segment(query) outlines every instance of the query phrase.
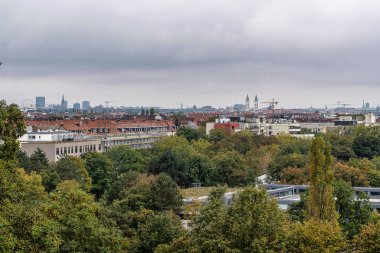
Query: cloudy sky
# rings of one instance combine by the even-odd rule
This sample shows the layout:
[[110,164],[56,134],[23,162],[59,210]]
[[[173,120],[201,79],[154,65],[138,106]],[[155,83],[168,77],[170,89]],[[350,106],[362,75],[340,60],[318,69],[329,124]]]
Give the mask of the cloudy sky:
[[114,101],[114,105],[139,105],[171,107],[202,105],[224,106],[243,102],[247,93],[253,98],[257,93],[260,101],[276,98],[282,108],[328,105],[340,101],[360,106],[364,99],[374,106],[380,103],[380,0],[221,0],[101,0],[0,0],[0,60],[4,63],[0,68],[0,97],[10,102],[20,103],[25,99],[33,99],[38,95],[47,97],[47,103],[58,102],[63,94],[71,103],[83,100],[91,100],[92,104],[100,104],[108,100]]

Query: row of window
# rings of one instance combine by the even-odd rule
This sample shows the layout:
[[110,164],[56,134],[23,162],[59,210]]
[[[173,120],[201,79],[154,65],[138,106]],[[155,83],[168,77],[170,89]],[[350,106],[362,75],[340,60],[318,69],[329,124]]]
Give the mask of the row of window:
[[56,148],[56,155],[76,154],[80,154],[93,151],[101,151],[102,149],[101,144],[98,144],[98,148],[96,144],[92,144],[90,145],[84,145],[78,146],[64,147]]
[[108,144],[108,146],[128,145],[131,144],[146,143],[150,143],[154,142],[157,138],[141,138],[137,139],[132,139],[116,140],[110,141]]

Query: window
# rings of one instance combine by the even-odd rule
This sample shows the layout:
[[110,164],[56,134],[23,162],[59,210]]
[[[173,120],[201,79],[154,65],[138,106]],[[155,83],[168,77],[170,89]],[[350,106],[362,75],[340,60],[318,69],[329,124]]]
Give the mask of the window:
[[98,149],[100,152],[101,150],[101,144],[99,144]]
[[79,152],[82,153],[83,151],[83,149],[81,145],[79,148]]
[[67,154],[67,147],[64,147],[64,154]]
[[59,148],[56,148],[56,155],[59,155]]
[[78,146],[75,146],[75,153],[78,153]]

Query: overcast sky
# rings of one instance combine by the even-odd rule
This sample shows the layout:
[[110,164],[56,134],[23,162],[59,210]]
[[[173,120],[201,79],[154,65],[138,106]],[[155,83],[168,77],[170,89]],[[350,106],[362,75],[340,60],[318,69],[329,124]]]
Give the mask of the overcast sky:
[[340,101],[360,106],[363,100],[370,102],[372,107],[379,104],[380,78],[380,1],[376,0],[213,0],[101,0],[0,0],[0,60],[4,63],[0,68],[0,97],[10,102],[20,103],[25,99],[33,99],[37,96],[46,96],[48,103],[57,103],[64,93],[71,106],[75,101],[90,100],[94,106],[108,100],[115,101],[112,105],[156,106],[169,107],[212,105],[216,107],[244,103],[246,93],[253,99],[256,93],[261,101],[276,98],[282,108],[328,105]]

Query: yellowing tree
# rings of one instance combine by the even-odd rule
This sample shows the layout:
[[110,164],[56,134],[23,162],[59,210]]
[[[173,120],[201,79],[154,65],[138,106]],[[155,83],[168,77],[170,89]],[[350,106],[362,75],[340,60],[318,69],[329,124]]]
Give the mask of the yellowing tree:
[[337,214],[335,208],[335,202],[333,196],[333,186],[334,172],[332,166],[331,148],[329,144],[324,141],[322,137],[317,137],[312,142],[309,151],[308,160],[309,178],[310,184],[309,189],[309,193],[307,201],[307,217],[309,220],[326,221],[337,221]]

